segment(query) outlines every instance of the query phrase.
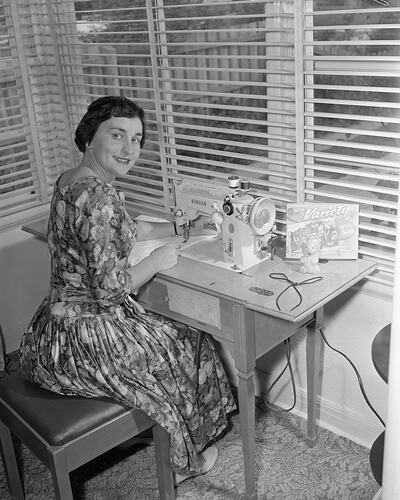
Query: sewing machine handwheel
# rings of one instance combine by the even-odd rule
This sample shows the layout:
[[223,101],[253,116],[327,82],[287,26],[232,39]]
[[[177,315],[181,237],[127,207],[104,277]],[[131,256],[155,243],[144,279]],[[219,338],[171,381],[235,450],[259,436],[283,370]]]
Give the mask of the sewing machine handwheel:
[[256,199],[252,206],[250,214],[250,223],[251,227],[255,234],[260,235],[264,235],[269,232],[272,228],[274,224],[276,215],[276,211],[274,202],[268,198],[261,197]]

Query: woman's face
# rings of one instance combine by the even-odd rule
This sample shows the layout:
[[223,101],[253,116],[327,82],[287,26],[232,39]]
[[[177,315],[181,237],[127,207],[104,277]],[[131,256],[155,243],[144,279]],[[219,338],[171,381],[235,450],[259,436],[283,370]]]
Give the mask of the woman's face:
[[118,176],[124,175],[132,168],[139,156],[140,152],[140,142],[142,138],[142,123],[138,117],[131,118],[121,117],[113,117],[101,123],[92,140],[88,147],[98,167],[106,174],[114,178]]

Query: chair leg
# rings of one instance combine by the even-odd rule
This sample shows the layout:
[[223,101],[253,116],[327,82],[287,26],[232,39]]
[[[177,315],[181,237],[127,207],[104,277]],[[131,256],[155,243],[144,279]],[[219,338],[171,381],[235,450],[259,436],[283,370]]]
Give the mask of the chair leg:
[[52,454],[52,458],[53,462],[49,466],[52,475],[54,491],[55,491],[56,500],[73,500],[73,496],[72,491],[69,471],[66,466],[64,453],[62,449]]
[[1,454],[7,480],[10,495],[13,500],[22,500],[25,498],[17,463],[14,447],[11,434],[7,426],[6,426],[0,421]]
[[172,469],[170,465],[170,452],[169,435],[160,425],[155,425],[153,428],[153,432],[155,448],[155,453],[157,468],[157,473],[160,497],[161,500],[173,500],[176,498],[175,493]]

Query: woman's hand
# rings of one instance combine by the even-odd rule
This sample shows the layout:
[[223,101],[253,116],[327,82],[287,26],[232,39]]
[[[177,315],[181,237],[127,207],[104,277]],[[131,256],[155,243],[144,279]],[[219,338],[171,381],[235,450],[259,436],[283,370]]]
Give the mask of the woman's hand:
[[138,289],[160,271],[173,267],[177,262],[178,252],[181,242],[181,238],[176,237],[176,241],[157,247],[148,255],[137,263],[127,269],[127,271],[131,276],[131,283],[132,293],[137,293]]
[[156,272],[173,267],[177,262],[178,252],[180,244],[180,240],[181,239],[177,238],[177,242],[169,243],[165,245],[159,247],[154,250],[150,255],[150,256],[154,263],[156,268],[155,271]]

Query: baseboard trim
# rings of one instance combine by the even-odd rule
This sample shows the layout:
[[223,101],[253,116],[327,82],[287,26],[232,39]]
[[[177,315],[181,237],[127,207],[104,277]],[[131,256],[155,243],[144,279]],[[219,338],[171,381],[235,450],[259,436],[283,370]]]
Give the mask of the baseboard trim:
[[[366,417],[326,399],[319,397],[317,400],[317,408],[319,417],[317,420],[318,425],[336,434],[347,438],[365,447],[370,448],[378,435],[382,432],[382,427],[377,418],[371,413],[371,419]],[[291,412],[303,418],[307,418],[307,392],[303,389],[297,388],[296,394],[297,398],[297,404]],[[281,393],[275,400],[271,401],[274,405],[284,408],[292,405],[292,400]]]

